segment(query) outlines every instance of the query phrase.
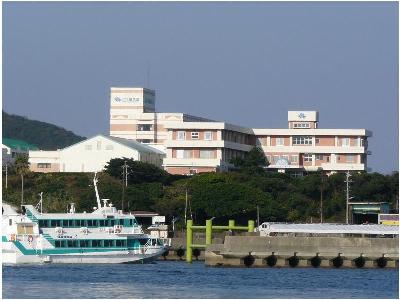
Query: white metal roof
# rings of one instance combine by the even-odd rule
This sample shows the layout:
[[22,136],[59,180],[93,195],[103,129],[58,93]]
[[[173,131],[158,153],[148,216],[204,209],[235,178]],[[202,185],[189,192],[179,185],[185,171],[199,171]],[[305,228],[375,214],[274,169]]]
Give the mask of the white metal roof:
[[[379,225],[375,224],[359,225],[335,224],[326,223],[314,224],[302,224],[280,223],[264,223],[259,226],[260,231],[276,232],[305,233],[336,233],[340,234],[342,233],[365,234],[399,234],[399,226]],[[263,227],[264,224],[266,225],[264,229]]]

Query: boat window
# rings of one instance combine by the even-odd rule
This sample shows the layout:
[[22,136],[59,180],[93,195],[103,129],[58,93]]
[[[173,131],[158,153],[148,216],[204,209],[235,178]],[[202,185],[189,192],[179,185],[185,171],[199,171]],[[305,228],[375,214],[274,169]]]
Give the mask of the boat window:
[[126,245],[125,241],[123,240],[116,240],[116,247],[125,247]]
[[68,240],[67,244],[69,248],[70,247],[73,247],[73,241],[72,240]]
[[119,225],[124,225],[124,220],[123,219],[119,219]]
[[99,225],[98,226],[99,221],[97,220],[93,220],[93,225],[94,227],[98,227]]
[[133,219],[130,219],[129,221],[129,225],[132,226],[134,224]]
[[65,248],[66,246],[67,248],[67,241],[66,240],[62,240],[61,243],[61,247]]
[[68,220],[68,226],[70,227],[74,227],[75,226],[74,222],[75,224],[74,220]]
[[92,240],[92,247],[102,247],[102,241],[100,240]]
[[115,220],[110,220],[111,226],[114,226],[115,222]]
[[139,241],[141,245],[145,245],[147,243],[148,239],[139,239]]
[[112,247],[113,241],[111,240],[104,240],[104,247]]
[[87,248],[88,246],[88,241],[86,240],[80,240],[79,242],[79,246],[82,248]]
[[92,227],[93,226],[92,221],[93,220],[87,220],[88,227]]
[[55,243],[55,247],[57,248],[61,247],[61,241],[56,240]]
[[100,227],[104,227],[105,225],[105,224],[104,220],[100,220]]

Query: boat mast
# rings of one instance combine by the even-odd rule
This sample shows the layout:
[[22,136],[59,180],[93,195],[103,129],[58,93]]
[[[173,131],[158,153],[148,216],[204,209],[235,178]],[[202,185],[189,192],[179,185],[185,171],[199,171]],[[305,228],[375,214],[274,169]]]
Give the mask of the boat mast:
[[98,180],[97,177],[97,173],[96,171],[94,177],[93,181],[95,189],[97,204],[99,210],[101,208],[101,204],[99,195],[97,185]]

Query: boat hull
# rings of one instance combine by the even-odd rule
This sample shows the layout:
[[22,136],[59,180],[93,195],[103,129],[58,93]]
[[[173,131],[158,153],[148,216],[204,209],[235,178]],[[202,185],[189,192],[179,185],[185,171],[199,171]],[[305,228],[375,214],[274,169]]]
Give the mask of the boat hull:
[[156,248],[148,249],[143,253],[137,253],[137,251],[116,251],[92,253],[88,252],[84,253],[58,254],[41,254],[39,250],[37,254],[29,255],[24,255],[17,249],[11,249],[7,247],[8,249],[3,248],[2,255],[3,264],[32,264],[51,263],[82,264],[86,263],[91,264],[104,264],[108,263],[112,264],[125,263],[148,263],[154,261],[164,253],[165,249],[160,247]]

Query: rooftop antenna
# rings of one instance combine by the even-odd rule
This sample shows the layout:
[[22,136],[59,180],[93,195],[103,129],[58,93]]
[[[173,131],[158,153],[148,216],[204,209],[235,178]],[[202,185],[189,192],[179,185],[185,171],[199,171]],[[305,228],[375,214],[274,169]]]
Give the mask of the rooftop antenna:
[[93,181],[95,189],[97,204],[97,206],[100,210],[101,206],[101,203],[98,191],[97,184],[98,180],[97,176],[97,172],[96,171],[94,177]]

